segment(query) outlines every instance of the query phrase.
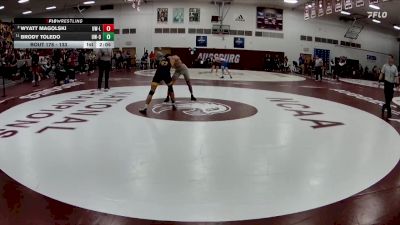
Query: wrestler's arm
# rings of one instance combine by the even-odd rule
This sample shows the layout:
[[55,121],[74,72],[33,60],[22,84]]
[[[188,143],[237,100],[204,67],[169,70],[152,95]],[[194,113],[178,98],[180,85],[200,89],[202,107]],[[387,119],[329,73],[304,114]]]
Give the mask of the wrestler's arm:
[[174,55],[170,57],[170,61],[172,66],[174,67],[177,61],[178,62],[180,60],[179,56],[175,55]]

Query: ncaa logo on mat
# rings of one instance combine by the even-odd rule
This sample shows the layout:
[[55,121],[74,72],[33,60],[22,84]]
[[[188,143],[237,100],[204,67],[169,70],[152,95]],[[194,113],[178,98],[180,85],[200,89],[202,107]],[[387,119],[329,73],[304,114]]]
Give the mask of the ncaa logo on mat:
[[127,111],[138,116],[156,119],[180,121],[221,121],[241,119],[255,115],[258,110],[253,106],[243,103],[232,101],[217,99],[209,99],[203,98],[196,101],[190,101],[189,99],[177,98],[175,104],[177,109],[173,110],[171,103],[164,103],[162,99],[154,99],[152,105],[148,110],[146,115],[142,115],[137,110],[144,105],[144,101],[132,103],[126,107]]
[[[231,111],[231,107],[227,105],[215,102],[198,101],[196,102],[180,101],[176,103],[177,110],[181,110],[184,114],[194,116],[207,116],[217,114],[222,114]],[[154,106],[153,105],[152,111],[157,114],[160,114],[166,111],[172,110],[172,109],[171,105],[167,104],[158,104]]]

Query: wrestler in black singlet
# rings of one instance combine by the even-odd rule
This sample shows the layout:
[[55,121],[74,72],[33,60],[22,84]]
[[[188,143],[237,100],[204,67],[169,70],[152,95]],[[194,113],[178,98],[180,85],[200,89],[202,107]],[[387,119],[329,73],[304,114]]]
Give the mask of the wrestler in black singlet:
[[162,80],[163,81],[168,85],[172,82],[171,74],[170,69],[171,71],[171,64],[169,58],[168,60],[168,55],[161,57],[158,64],[157,69],[152,81],[154,83],[160,84]]

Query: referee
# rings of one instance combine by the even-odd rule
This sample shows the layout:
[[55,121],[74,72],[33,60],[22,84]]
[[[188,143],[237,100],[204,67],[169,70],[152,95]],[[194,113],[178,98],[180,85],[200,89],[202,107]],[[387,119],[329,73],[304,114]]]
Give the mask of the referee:
[[315,71],[316,81],[322,81],[322,74],[323,60],[318,56],[316,56],[315,63]]
[[384,80],[384,87],[385,103],[382,108],[382,118],[384,118],[384,113],[386,108],[387,110],[387,118],[391,118],[392,117],[391,110],[391,105],[390,107],[394,94],[394,87],[396,83],[397,85],[399,81],[398,78],[398,72],[397,68],[394,64],[394,59],[393,55],[390,55],[388,59],[388,63],[384,65],[383,65],[380,76],[380,80]]
[[100,49],[98,52],[97,56],[99,69],[98,84],[98,90],[101,90],[103,78],[103,75],[105,78],[105,91],[108,91],[109,89],[109,75],[111,68],[112,50],[110,49]]

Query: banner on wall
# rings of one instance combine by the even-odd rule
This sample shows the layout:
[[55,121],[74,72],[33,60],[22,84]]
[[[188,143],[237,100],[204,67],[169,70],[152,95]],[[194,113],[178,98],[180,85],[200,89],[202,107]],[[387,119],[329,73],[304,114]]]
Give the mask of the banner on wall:
[[371,55],[367,55],[367,60],[374,61],[376,61],[377,57],[376,59],[376,56]]
[[351,4],[353,4],[352,1],[354,0],[345,0],[345,9],[347,10],[352,9],[353,5]]
[[264,29],[282,31],[283,29],[283,9],[279,9],[262,7],[257,7],[257,29]]
[[308,5],[305,5],[304,14],[304,20],[309,20],[310,18],[310,14],[309,10]]
[[200,8],[190,8],[189,11],[189,22],[200,22]]
[[168,21],[168,8],[158,8],[157,11],[157,22],[160,23],[167,23]]
[[184,8],[174,8],[173,11],[173,23],[183,23],[184,21]]
[[356,7],[363,7],[364,5],[364,0],[356,0]]
[[312,20],[314,17],[315,19],[317,14],[316,9],[316,5],[315,1],[312,2],[311,11],[311,16]]
[[342,10],[342,0],[335,0],[335,12],[341,12]]
[[324,15],[324,9],[323,0],[318,0],[318,16],[320,17]]
[[378,4],[378,0],[369,0],[369,4]]
[[215,55],[219,57],[227,60],[230,64],[232,69],[251,70],[264,71],[264,61],[266,54],[273,56],[278,55],[279,58],[284,58],[284,52],[263,51],[259,51],[240,49],[225,49],[203,48],[197,48],[192,56],[191,53],[186,47],[184,48],[171,48],[171,54],[180,56],[183,63],[187,65],[193,65],[193,67],[202,67],[205,65],[200,62],[208,61],[208,59],[212,59]]
[[326,13],[327,15],[332,14],[333,11],[332,6],[332,0],[327,0],[326,3]]
[[234,48],[245,48],[245,38],[243,37],[234,37]]
[[330,58],[330,50],[325,49],[321,49],[315,48],[314,51],[314,56],[317,56],[322,59],[325,63],[329,62]]
[[196,36],[196,47],[207,47],[208,42],[207,40],[207,36]]
[[211,53],[205,52],[207,53],[199,52],[197,58],[203,61],[206,61],[208,57],[209,59],[214,58],[212,57],[216,56],[220,58],[224,58],[228,63],[233,64],[240,64],[241,54],[234,54],[218,53],[221,51],[216,51]]
[[243,15],[241,13],[240,15],[234,16],[234,21],[237,22],[246,22],[246,21]]

